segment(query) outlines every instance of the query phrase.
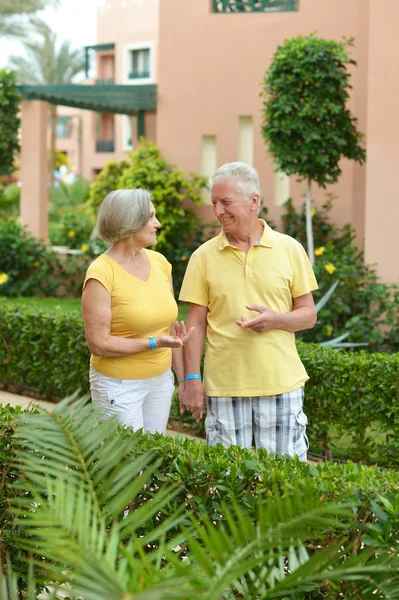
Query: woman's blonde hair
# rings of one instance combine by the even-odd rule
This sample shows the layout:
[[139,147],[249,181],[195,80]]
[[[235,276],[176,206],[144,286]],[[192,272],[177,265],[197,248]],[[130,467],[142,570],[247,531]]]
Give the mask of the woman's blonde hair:
[[114,191],[108,194],[101,204],[98,211],[96,227],[100,238],[106,242],[114,243],[128,237],[141,229],[146,225],[150,218],[150,213],[151,193],[147,190],[139,188],[134,188],[130,189],[123,189]]

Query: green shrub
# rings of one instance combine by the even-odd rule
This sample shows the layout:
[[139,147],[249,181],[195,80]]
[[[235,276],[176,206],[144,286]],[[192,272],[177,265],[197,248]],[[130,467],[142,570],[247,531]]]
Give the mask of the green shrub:
[[84,204],[88,201],[90,192],[90,182],[84,178],[78,177],[70,184],[66,184],[62,182],[57,186],[53,186],[50,191],[49,205],[50,215],[55,210],[66,208],[68,209],[78,205]]
[[[333,445],[339,446],[339,439],[343,436],[350,436],[349,456],[365,462],[391,466],[399,466],[399,392],[397,384],[397,375],[399,367],[399,355],[393,355],[361,352],[352,353],[300,342],[297,348],[310,377],[305,389],[305,410],[309,417],[308,431],[312,450],[326,453],[331,452]],[[8,307],[0,305],[0,333],[2,342],[0,346],[0,381],[15,386],[34,388],[44,398],[52,400],[71,394],[78,389],[84,394],[89,390],[88,372],[89,356],[84,334],[83,320],[79,313],[73,314],[50,310],[39,310],[35,307]],[[192,419],[186,412],[181,419],[176,408],[172,413],[172,419],[192,423]]]
[[53,216],[52,220],[49,224],[49,238],[52,245],[59,246],[65,246],[76,249],[81,249],[82,245],[90,247],[90,239],[95,223],[93,218],[87,214],[85,205],[78,205],[72,210],[59,210],[57,216]]
[[13,297],[18,296],[75,296],[80,294],[85,272],[91,260],[89,255],[63,257],[49,250],[43,241],[34,237],[15,219],[0,220],[0,295]]
[[187,262],[193,251],[198,247],[205,237],[210,237],[209,226],[204,226],[200,220],[190,208],[183,208],[183,202],[188,198],[196,204],[201,202],[200,191],[206,184],[205,178],[195,175],[190,179],[186,178],[183,171],[168,163],[162,156],[159,149],[152,142],[143,141],[142,145],[129,155],[129,162],[125,161],[118,163],[111,161],[97,177],[96,182],[92,183],[89,204],[96,209],[108,193],[112,190],[137,187],[148,189],[152,192],[152,199],[162,226],[158,234],[158,241],[156,250],[162,253],[172,263],[174,284],[177,293],[180,289]]
[[4,218],[5,217],[15,217],[19,214],[20,196],[20,187],[16,184],[11,184],[3,188],[0,188],[0,216]]
[[41,310],[36,307],[9,308],[0,306],[0,331],[2,342],[0,346],[0,369],[2,382],[36,390],[45,398],[53,400],[74,392],[78,389],[84,394],[89,388],[88,374],[89,362],[89,353],[85,339],[82,317],[79,313],[67,313],[51,310]]
[[8,220],[0,220],[0,272],[5,280],[0,289],[2,295],[10,296],[45,295],[53,295],[58,285],[54,278],[54,274],[58,268],[56,257],[46,249],[44,242],[35,238],[13,218]]
[[[358,250],[354,242],[355,231],[348,225],[341,229],[330,223],[329,216],[332,198],[314,213],[313,219],[316,257],[314,268],[320,289],[314,293],[315,301],[319,300],[330,288],[335,281],[339,279],[339,285],[325,306],[320,312],[316,326],[312,329],[299,334],[299,338],[311,342],[323,342],[350,331],[347,342],[366,343],[368,352],[399,352],[399,287],[395,285],[388,285],[381,282],[374,267],[365,263],[363,252]],[[291,200],[286,203],[282,219],[284,231],[297,239],[306,246],[305,219],[305,210],[303,205],[297,212]]]
[[[149,588],[154,587],[154,598],[198,597],[210,599],[239,597],[243,600],[270,596],[264,592],[279,582],[277,591],[285,591],[284,597],[299,600],[321,598],[356,600],[376,597],[393,598],[397,596],[375,594],[387,581],[398,585],[397,538],[399,534],[399,473],[351,464],[345,465],[321,464],[316,468],[300,461],[273,457],[263,450],[257,452],[236,447],[228,449],[154,435],[132,434],[129,428],[119,428],[112,420],[101,424],[83,399],[79,401],[65,401],[50,414],[14,414],[13,408],[0,409],[0,423],[5,426],[6,434],[0,441],[0,452],[4,474],[0,509],[5,518],[0,532],[3,550],[10,557],[22,591],[27,578],[27,551],[36,558],[37,575],[45,582],[46,568],[60,582],[72,575],[73,597],[86,597],[83,586],[90,586],[93,598],[126,597],[127,591],[149,596]],[[162,594],[162,585],[181,574],[179,566],[189,568],[182,580],[184,594]],[[269,565],[290,565],[279,577],[265,577],[265,567]],[[9,506],[18,508],[16,520],[11,520]],[[250,558],[248,566],[239,577],[237,569]],[[200,597],[189,588],[192,584],[202,591]],[[194,581],[206,577],[203,588]],[[322,565],[325,576],[316,577]],[[227,592],[230,586],[241,594]]]

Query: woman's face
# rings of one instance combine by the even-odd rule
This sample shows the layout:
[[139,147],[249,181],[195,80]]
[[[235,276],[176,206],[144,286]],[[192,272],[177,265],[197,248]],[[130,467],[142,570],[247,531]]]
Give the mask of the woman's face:
[[134,238],[136,242],[140,243],[143,247],[154,245],[157,243],[157,230],[162,226],[156,217],[155,209],[152,203],[150,203],[150,217],[147,223],[144,227],[134,234]]

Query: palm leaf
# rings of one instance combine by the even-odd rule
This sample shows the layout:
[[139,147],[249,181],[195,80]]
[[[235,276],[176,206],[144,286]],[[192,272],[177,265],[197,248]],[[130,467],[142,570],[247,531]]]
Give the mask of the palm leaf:
[[[20,474],[19,489],[22,495],[16,500],[14,511],[19,520],[21,546],[36,556],[36,563],[47,570],[49,579],[59,585],[68,581],[71,597],[87,600],[144,600],[185,599],[214,600],[240,598],[305,598],[304,594],[327,582],[352,582],[362,591],[360,597],[394,599],[398,578],[392,566],[392,556],[381,547],[377,558],[372,547],[351,558],[351,546],[340,531],[355,526],[355,513],[351,504],[330,504],[320,501],[309,488],[309,493],[275,491],[272,498],[259,499],[257,523],[234,500],[222,507],[221,524],[218,529],[209,517],[201,523],[193,519],[191,528],[179,527],[183,517],[178,513],[165,520],[161,511],[177,491],[167,484],[146,500],[146,489],[155,486],[152,476],[156,467],[151,454],[137,457],[136,452],[141,436],[121,427],[112,419],[102,422],[99,415],[85,399],[70,398],[57,405],[51,414],[23,414],[18,416],[17,439],[17,464]],[[332,546],[328,535],[332,531],[337,540]],[[379,596],[372,595],[373,588],[381,591]]]

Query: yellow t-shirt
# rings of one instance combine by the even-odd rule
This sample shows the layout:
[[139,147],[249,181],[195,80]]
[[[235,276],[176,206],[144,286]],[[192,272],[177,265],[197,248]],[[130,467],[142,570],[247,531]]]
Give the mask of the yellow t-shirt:
[[207,344],[204,367],[204,386],[208,396],[268,396],[292,391],[302,386],[308,377],[297,353],[294,333],[276,329],[260,334],[240,327],[234,323],[243,316],[250,320],[259,314],[246,309],[246,305],[259,304],[279,312],[291,312],[294,298],[307,294],[318,287],[310,262],[302,246],[293,238],[272,230],[265,222],[261,221],[264,226],[263,234],[257,245],[253,246],[247,254],[240,249],[230,245],[224,233],[206,242],[193,253],[188,264],[179,299],[208,307],[207,324]]
[[[150,278],[145,282],[132,276],[116,262],[105,254],[98,257],[88,268],[84,284],[91,278],[99,280],[111,296],[112,321],[110,334],[114,336],[134,338],[147,338],[151,336],[168,335],[170,326],[177,319],[177,305],[171,291],[171,265],[160,253],[145,249],[150,265]],[[91,365],[98,372],[110,377],[124,379],[141,379],[159,376],[171,367],[171,349],[159,348],[121,357],[91,357]]]

